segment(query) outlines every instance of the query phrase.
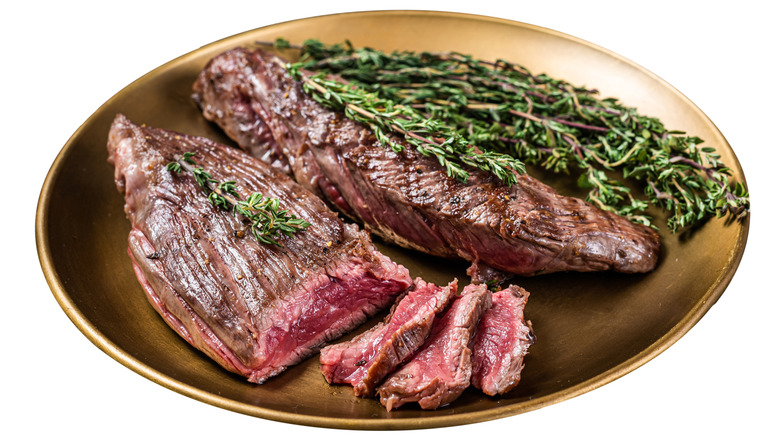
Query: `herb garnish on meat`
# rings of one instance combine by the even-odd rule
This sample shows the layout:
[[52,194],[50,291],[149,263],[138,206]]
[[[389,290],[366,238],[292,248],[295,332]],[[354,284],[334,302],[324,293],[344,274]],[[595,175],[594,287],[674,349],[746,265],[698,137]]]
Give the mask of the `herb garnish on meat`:
[[412,108],[381,97],[377,93],[357,88],[352,84],[330,79],[323,72],[307,76],[299,70],[300,64],[285,65],[293,77],[302,82],[304,90],[323,106],[339,111],[343,111],[348,118],[367,124],[382,143],[397,152],[403,150],[404,146],[392,138],[391,133],[399,134],[423,156],[434,156],[445,169],[448,176],[464,181],[470,176],[463,165],[491,173],[510,185],[516,183],[515,172],[525,173],[525,168],[522,162],[508,155],[493,151],[481,151],[476,148],[455,128],[435,118],[431,118]]
[[304,220],[298,218],[287,210],[280,210],[279,200],[275,198],[270,198],[256,192],[252,193],[246,200],[240,200],[235,181],[219,182],[201,167],[196,167],[196,163],[192,158],[195,154],[191,152],[186,152],[178,159],[167,164],[166,169],[180,175],[183,170],[192,173],[196,182],[207,193],[209,201],[215,206],[228,210],[233,210],[251,221],[251,230],[256,239],[261,243],[280,245],[274,240],[281,234],[289,236],[312,225]]
[[[294,75],[302,71],[313,72],[312,81],[324,81],[327,75],[335,75],[345,82],[329,81],[339,87],[324,91],[310,84],[306,90],[327,105],[348,92],[353,100],[369,99],[384,108],[393,108],[392,116],[407,124],[424,119],[426,126],[436,126],[440,142],[472,145],[489,155],[483,158],[485,167],[523,169],[522,162],[504,160],[505,154],[552,172],[577,173],[579,186],[589,190],[587,200],[603,209],[620,214],[636,222],[651,225],[646,211],[651,204],[669,211],[668,227],[673,233],[713,216],[743,219],[749,211],[749,196],[744,182],[730,182],[731,170],[723,164],[713,147],[699,147],[703,139],[677,131],[668,130],[659,119],[646,116],[612,98],[601,98],[596,90],[577,86],[543,74],[535,75],[522,66],[503,60],[489,62],[454,52],[384,52],[369,48],[355,48],[348,42],[328,46],[317,40],[307,40],[301,47],[300,61],[287,67]],[[383,119],[363,116],[379,137],[396,128]],[[644,193],[637,193],[610,174],[622,171],[623,178],[641,181]],[[463,179],[463,169],[447,167],[449,173]],[[291,47],[287,41],[277,40],[276,47]],[[458,157],[445,156],[442,165],[449,166],[448,161]]]

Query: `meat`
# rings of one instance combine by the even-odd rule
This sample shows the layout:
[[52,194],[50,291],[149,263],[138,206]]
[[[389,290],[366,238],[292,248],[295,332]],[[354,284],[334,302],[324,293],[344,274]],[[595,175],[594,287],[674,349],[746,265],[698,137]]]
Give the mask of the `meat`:
[[536,340],[530,325],[524,319],[524,311],[529,295],[523,288],[512,285],[506,289],[492,294],[492,305],[483,315],[471,345],[472,353],[472,385],[489,395],[503,394],[514,388],[519,382],[525,356],[529,348]]
[[430,332],[436,315],[444,309],[457,292],[457,280],[442,288],[425,282],[418,278],[415,282],[414,288],[397,303],[386,320],[352,340],[323,348],[320,355],[321,371],[329,384],[351,384],[356,396],[367,397],[374,395],[374,389],[388,373],[410,356],[424,343]]
[[[114,163],[116,185],[125,196],[125,212],[131,223],[128,251],[136,274],[151,304],[171,327],[185,339],[227,369],[246,377],[249,381],[260,383],[316,352],[326,342],[356,327],[380,310],[388,307],[413,284],[406,268],[396,264],[377,251],[364,231],[345,223],[319,199],[290,179],[287,175],[238,150],[204,139],[134,124],[119,114],[111,126],[108,142],[109,162]],[[277,239],[278,245],[259,243],[247,229],[246,221],[233,213],[213,207],[191,175],[166,171],[166,164],[187,152],[195,152],[193,159],[218,181],[236,181],[238,194],[245,200],[254,191],[280,200],[281,207],[312,224],[304,230]]]
[[194,97],[207,119],[215,122],[245,150],[290,174],[303,186],[386,241],[441,257],[460,257],[473,263],[469,271],[475,281],[502,278],[501,272],[528,275],[568,270],[583,271],[614,270],[627,273],[647,272],[655,268],[660,250],[660,241],[656,231],[599,209],[579,199],[559,195],[551,188],[527,175],[518,175],[518,183],[508,186],[490,174],[474,171],[466,183],[449,178],[435,159],[424,157],[409,147],[399,153],[382,146],[368,128],[322,106],[302,91],[301,84],[292,79],[278,60],[263,51],[237,48],[214,57],[204,69],[194,85]]
[[479,320],[491,304],[491,296],[485,285],[467,285],[461,294],[452,304],[449,309],[435,320],[431,333],[425,343],[413,357],[399,369],[388,376],[387,380],[377,389],[381,403],[390,411],[406,403],[417,402],[422,409],[434,409],[454,401],[470,385],[472,366],[469,344],[477,328]]

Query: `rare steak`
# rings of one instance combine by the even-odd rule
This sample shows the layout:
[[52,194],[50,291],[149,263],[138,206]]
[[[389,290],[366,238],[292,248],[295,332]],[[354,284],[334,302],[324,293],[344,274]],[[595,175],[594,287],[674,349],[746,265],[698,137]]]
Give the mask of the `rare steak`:
[[457,293],[457,280],[444,287],[440,287],[425,282],[418,278],[415,282],[414,288],[396,303],[388,317],[381,323],[351,340],[323,348],[320,355],[321,369],[328,383],[352,385],[357,396],[368,397],[374,395],[375,386],[399,364],[412,355],[425,341],[431,330],[436,314],[442,311]]
[[[116,185],[125,196],[125,211],[132,227],[129,237],[129,252],[136,275],[149,300],[165,321],[185,339],[227,369],[259,384],[317,351],[325,343],[364,322],[367,317],[388,306],[412,284],[408,271],[377,251],[366,234],[353,225],[345,225],[323,202],[281,172],[238,150],[204,139],[134,124],[119,114],[111,127],[108,141],[109,161],[114,164]],[[176,174],[165,169],[167,164],[192,151],[197,162],[218,181],[233,181],[242,200],[254,191],[279,200],[282,207],[312,225],[292,235],[278,237],[277,245],[259,243],[247,229],[247,220],[231,212],[214,207],[189,173]]]
[[503,394],[514,388],[519,382],[525,356],[529,348],[536,340],[530,324],[525,321],[524,311],[529,295],[523,288],[512,285],[506,289],[492,294],[492,305],[485,313],[480,321],[477,332],[472,341],[472,371],[471,384],[489,395]]
[[400,368],[388,376],[387,380],[377,389],[381,403],[390,411],[406,403],[417,402],[422,409],[434,409],[454,401],[470,384],[472,371],[470,342],[477,329],[479,321],[483,314],[491,305],[491,295],[484,284],[466,286],[459,297],[455,299],[449,309],[436,318],[430,334],[425,343],[415,355]]
[[472,262],[469,272],[475,281],[501,277],[500,272],[527,275],[569,270],[580,271],[614,270],[627,273],[649,272],[656,266],[660,249],[659,235],[651,228],[633,223],[622,217],[599,209],[579,199],[559,195],[551,188],[527,175],[518,175],[518,183],[510,186],[490,174],[474,171],[466,183],[450,178],[434,157],[424,157],[408,145],[400,154],[382,146],[369,128],[322,106],[304,92],[301,85],[288,74],[282,61],[260,50],[237,48],[214,57],[204,69],[194,85],[194,97],[206,118],[215,122],[246,151],[290,174],[302,185],[369,230],[387,241],[437,256],[460,257]]

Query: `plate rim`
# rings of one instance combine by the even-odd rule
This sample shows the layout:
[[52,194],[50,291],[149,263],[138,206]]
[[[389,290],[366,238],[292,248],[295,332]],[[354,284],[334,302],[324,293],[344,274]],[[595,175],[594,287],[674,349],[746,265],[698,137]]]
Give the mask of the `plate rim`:
[[341,429],[396,430],[433,428],[482,422],[528,412],[573,398],[598,388],[628,374],[656,357],[670,347],[689,331],[722,296],[736,272],[746,248],[750,218],[750,214],[739,223],[731,224],[740,227],[736,245],[731,250],[727,263],[714,280],[713,284],[691,310],[660,338],[619,365],[580,383],[548,395],[518,403],[472,412],[420,418],[336,418],[317,415],[292,413],[236,401],[193,387],[167,375],[136,358],[112,342],[89,321],[71,298],[54,265],[48,234],[48,218],[52,189],[63,169],[65,158],[74,149],[76,141],[104,108],[132,91],[148,77],[157,75],[193,57],[256,32],[297,22],[330,19],[341,16],[411,15],[433,17],[455,17],[459,19],[498,23],[545,33],[585,46],[612,57],[640,71],[674,93],[719,136],[733,157],[735,173],[741,176],[747,188],[747,178],[737,157],[727,139],[707,115],[681,92],[657,75],[631,60],[596,44],[565,33],[541,26],[503,18],[467,13],[425,10],[373,10],[318,15],[279,22],[244,31],[216,40],[177,57],[153,69],[124,87],[99,106],[68,139],[56,156],[46,175],[38,200],[35,219],[35,238],[38,257],[46,281],[56,300],[73,324],[99,349],[132,371],[166,388],[199,401],[234,412],[280,422],[310,426]]

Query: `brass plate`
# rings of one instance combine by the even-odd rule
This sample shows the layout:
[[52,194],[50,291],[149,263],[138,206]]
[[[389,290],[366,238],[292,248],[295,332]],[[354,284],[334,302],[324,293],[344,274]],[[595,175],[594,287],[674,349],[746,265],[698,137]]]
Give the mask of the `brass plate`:
[[[36,219],[37,245],[42,268],[56,299],[77,327],[99,348],[134,371],[174,391],[223,408],[263,418],[299,424],[353,429],[403,429],[447,426],[477,422],[526,412],[585,393],[628,373],[662,352],[689,330],[719,298],[734,274],[745,248],[749,224],[712,220],[692,233],[674,236],[662,231],[663,255],[657,270],[647,275],[587,274],[558,274],[515,281],[532,292],[526,315],[532,320],[539,340],[530,351],[520,385],[506,396],[490,398],[470,388],[455,403],[435,411],[423,411],[411,405],[388,414],[376,400],[354,398],[349,388],[327,385],[319,372],[316,356],[262,385],[249,384],[240,377],[227,372],[178,337],[151,308],[135,278],[126,251],[129,223],[123,214],[123,200],[113,184],[113,169],[106,161],[106,140],[110,122],[116,113],[123,112],[136,122],[230,142],[216,127],[204,121],[190,99],[192,82],[209,58],[228,48],[283,36],[295,43],[314,36],[330,43],[349,39],[356,44],[386,49],[455,50],[487,59],[503,58],[523,64],[536,73],[546,73],[598,89],[665,121],[668,127],[698,135],[720,152],[738,181],[745,179],[735,154],[711,121],[681,93],[638,65],[594,45],[554,31],[506,20],[451,13],[394,11],[332,15],[287,22],[247,32],[210,44],[161,66],[123,89],[96,111],[75,133],[57,157],[42,188]],[[457,275],[465,285],[465,263],[444,262],[392,247],[379,245],[382,251],[430,281],[442,283]],[[561,178],[543,178],[565,193],[578,193],[572,183]]]

